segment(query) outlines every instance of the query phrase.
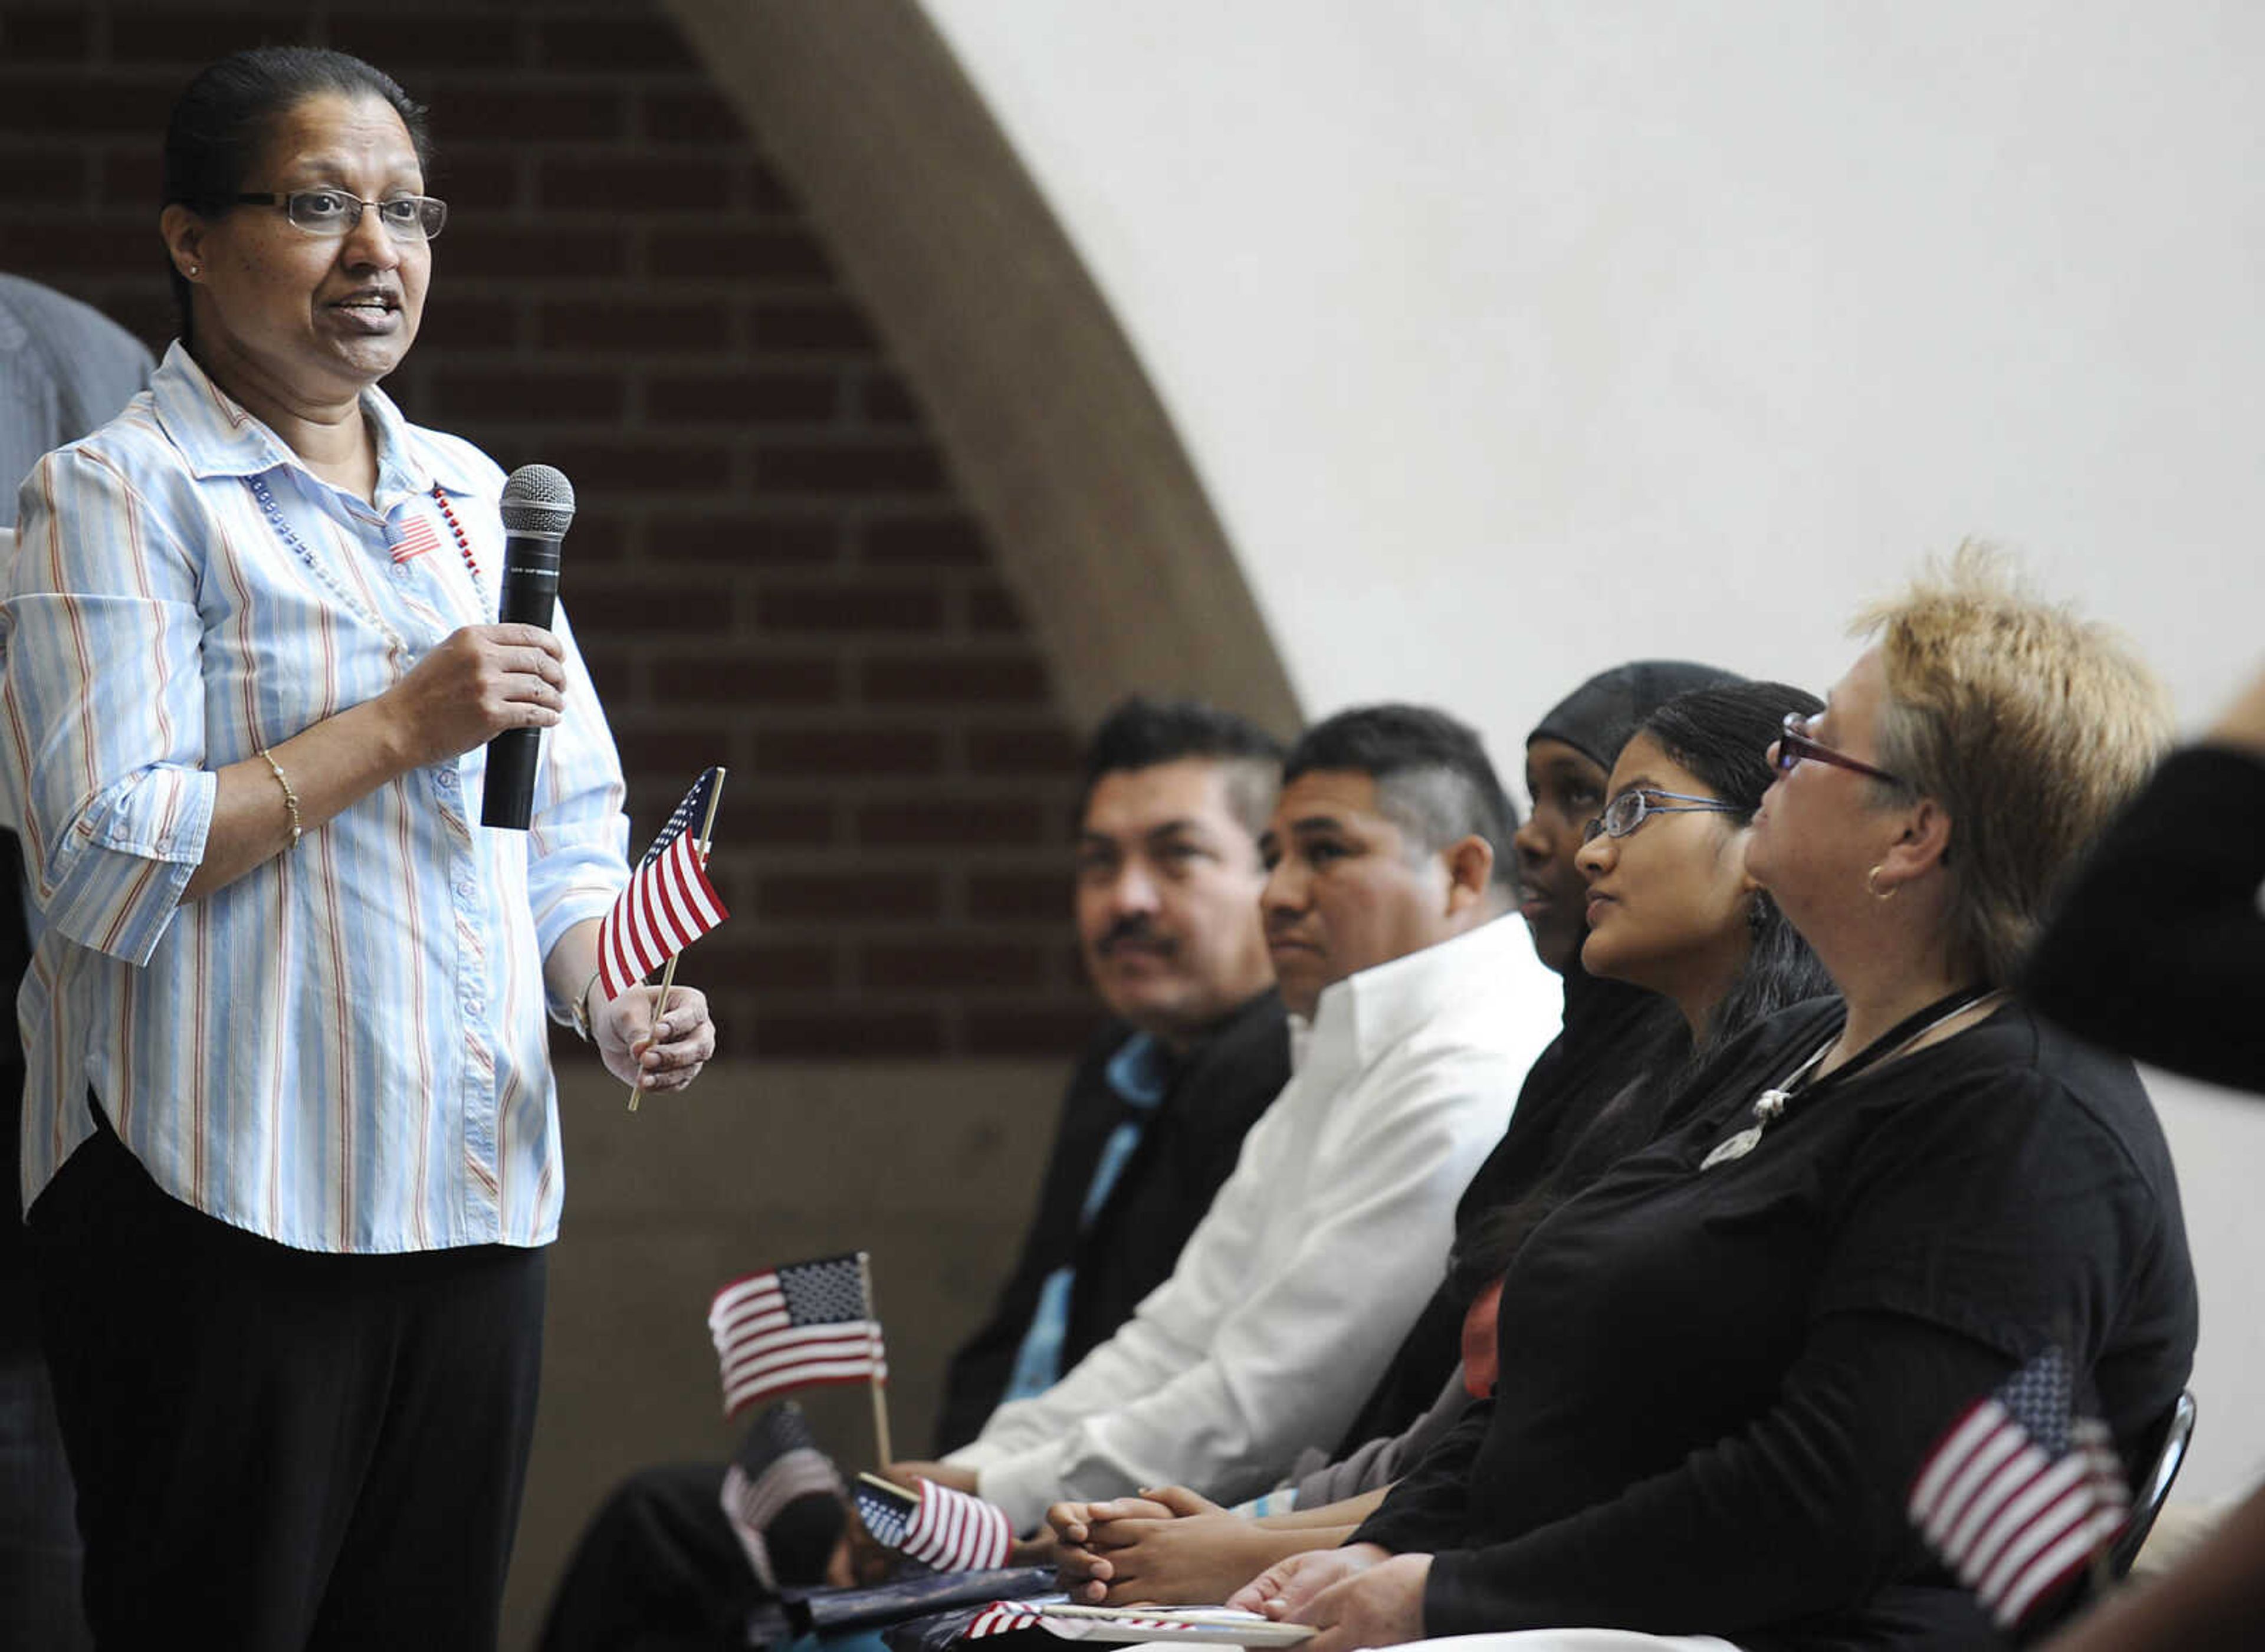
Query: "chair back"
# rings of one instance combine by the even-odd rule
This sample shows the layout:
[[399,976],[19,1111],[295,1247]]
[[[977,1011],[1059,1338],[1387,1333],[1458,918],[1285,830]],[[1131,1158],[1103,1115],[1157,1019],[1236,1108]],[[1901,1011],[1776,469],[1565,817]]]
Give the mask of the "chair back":
[[2163,1507],[2187,1454],[2196,1423],[2196,1405],[2190,1389],[2180,1394],[2162,1427],[2159,1443],[2134,1490],[2134,1501],[2129,1522],[2108,1553],[2111,1574],[2119,1578],[2128,1574]]

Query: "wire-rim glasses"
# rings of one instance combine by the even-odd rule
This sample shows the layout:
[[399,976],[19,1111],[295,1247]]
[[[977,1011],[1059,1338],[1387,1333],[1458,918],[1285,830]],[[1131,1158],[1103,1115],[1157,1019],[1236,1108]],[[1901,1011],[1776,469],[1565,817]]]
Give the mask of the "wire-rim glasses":
[[1588,822],[1583,832],[1584,843],[1592,841],[1601,834],[1617,840],[1628,836],[1652,815],[1683,812],[1744,813],[1738,806],[1724,801],[1652,789],[1635,788],[1615,795],[1599,816]]
[[327,237],[342,237],[357,229],[366,210],[375,207],[381,223],[395,240],[411,243],[435,239],[446,223],[448,208],[445,200],[426,195],[402,195],[381,200],[363,200],[337,188],[279,193],[238,193],[236,203],[280,207],[294,226],[307,233]]
[[1881,781],[1904,790],[1912,790],[1907,782],[1895,775],[1838,751],[1814,739],[1805,731],[1810,718],[1798,711],[1787,713],[1773,753],[1773,765],[1780,775],[1788,775],[1802,761],[1809,760],[1840,768]]

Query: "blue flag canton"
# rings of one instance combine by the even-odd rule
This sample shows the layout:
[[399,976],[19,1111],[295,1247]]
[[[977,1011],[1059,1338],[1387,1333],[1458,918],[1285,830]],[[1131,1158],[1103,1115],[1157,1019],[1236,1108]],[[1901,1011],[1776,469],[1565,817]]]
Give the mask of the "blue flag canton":
[[912,1510],[902,1499],[906,1495],[892,1496],[862,1481],[854,1488],[852,1496],[861,1522],[877,1544],[891,1549],[901,1549],[907,1538]]
[[759,1478],[770,1466],[796,1450],[818,1451],[817,1442],[800,1408],[790,1400],[769,1408],[752,1424],[733,1459],[750,1481]]
[[666,825],[641,859],[640,867],[652,864],[678,836],[704,822],[709,797],[716,783],[718,770],[711,767],[703,774],[674,810]]
[[1998,1391],[1999,1403],[2050,1460],[2057,1461],[2071,1452],[2074,1382],[2065,1357],[2057,1346],[2050,1347],[2014,1374]]
[[791,1322],[798,1326],[860,1321],[868,1317],[863,1271],[857,1255],[853,1255],[782,1267],[777,1270],[780,1287]]

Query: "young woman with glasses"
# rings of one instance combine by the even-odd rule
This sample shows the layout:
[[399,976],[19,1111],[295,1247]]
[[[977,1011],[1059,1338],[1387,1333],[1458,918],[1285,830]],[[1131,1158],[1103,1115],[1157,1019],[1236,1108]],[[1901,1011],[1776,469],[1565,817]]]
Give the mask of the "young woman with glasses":
[[[1979,555],[1963,555],[1951,572],[1864,616],[1879,640],[1832,690],[1825,712],[1776,743],[1777,777],[1746,835],[1745,870],[1814,950],[1842,996],[1785,1010],[1726,1046],[1693,1080],[1682,1122],[1559,1207],[1520,1246],[1504,1280],[1497,1393],[1398,1485],[1346,1546],[1271,1568],[1233,1603],[1319,1626],[1313,1652],[1479,1632],[1506,1632],[1500,1652],[1670,1647],[1754,1652],[2001,1648],[1999,1630],[1921,1538],[1906,1506],[1914,1479],[1959,1418],[2018,1374],[2061,1363],[2084,1409],[2103,1420],[2128,1470],[2173,1405],[2191,1368],[2196,1294],[2167,1147],[2132,1068],[2055,1032],[2002,991],[2060,876],[2145,775],[2167,730],[2159,690],[2118,644],[2061,610],[2025,598]],[[2072,1585],[2053,1577],[2027,1604],[2046,1610]],[[1618,918],[1610,868],[1597,942]],[[1656,779],[1701,801],[1714,789]],[[1626,852],[1674,817],[1620,840]]]

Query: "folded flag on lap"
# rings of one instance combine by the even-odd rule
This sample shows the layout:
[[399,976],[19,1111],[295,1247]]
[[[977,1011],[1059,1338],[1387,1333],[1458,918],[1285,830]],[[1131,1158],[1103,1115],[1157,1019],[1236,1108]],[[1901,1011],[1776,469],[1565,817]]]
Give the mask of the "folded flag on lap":
[[999,1600],[992,1603],[978,1613],[965,1631],[962,1638],[971,1640],[987,1638],[1013,1630],[1036,1628],[1040,1625],[1039,1616],[1024,1603],[1009,1600]]
[[2050,1348],[1962,1415],[1923,1463],[1906,1505],[1912,1523],[2004,1629],[2028,1620],[2114,1539],[2128,1516],[2130,1496],[2111,1434],[2102,1421],[2076,1409],[2069,1361],[2057,1347]]

